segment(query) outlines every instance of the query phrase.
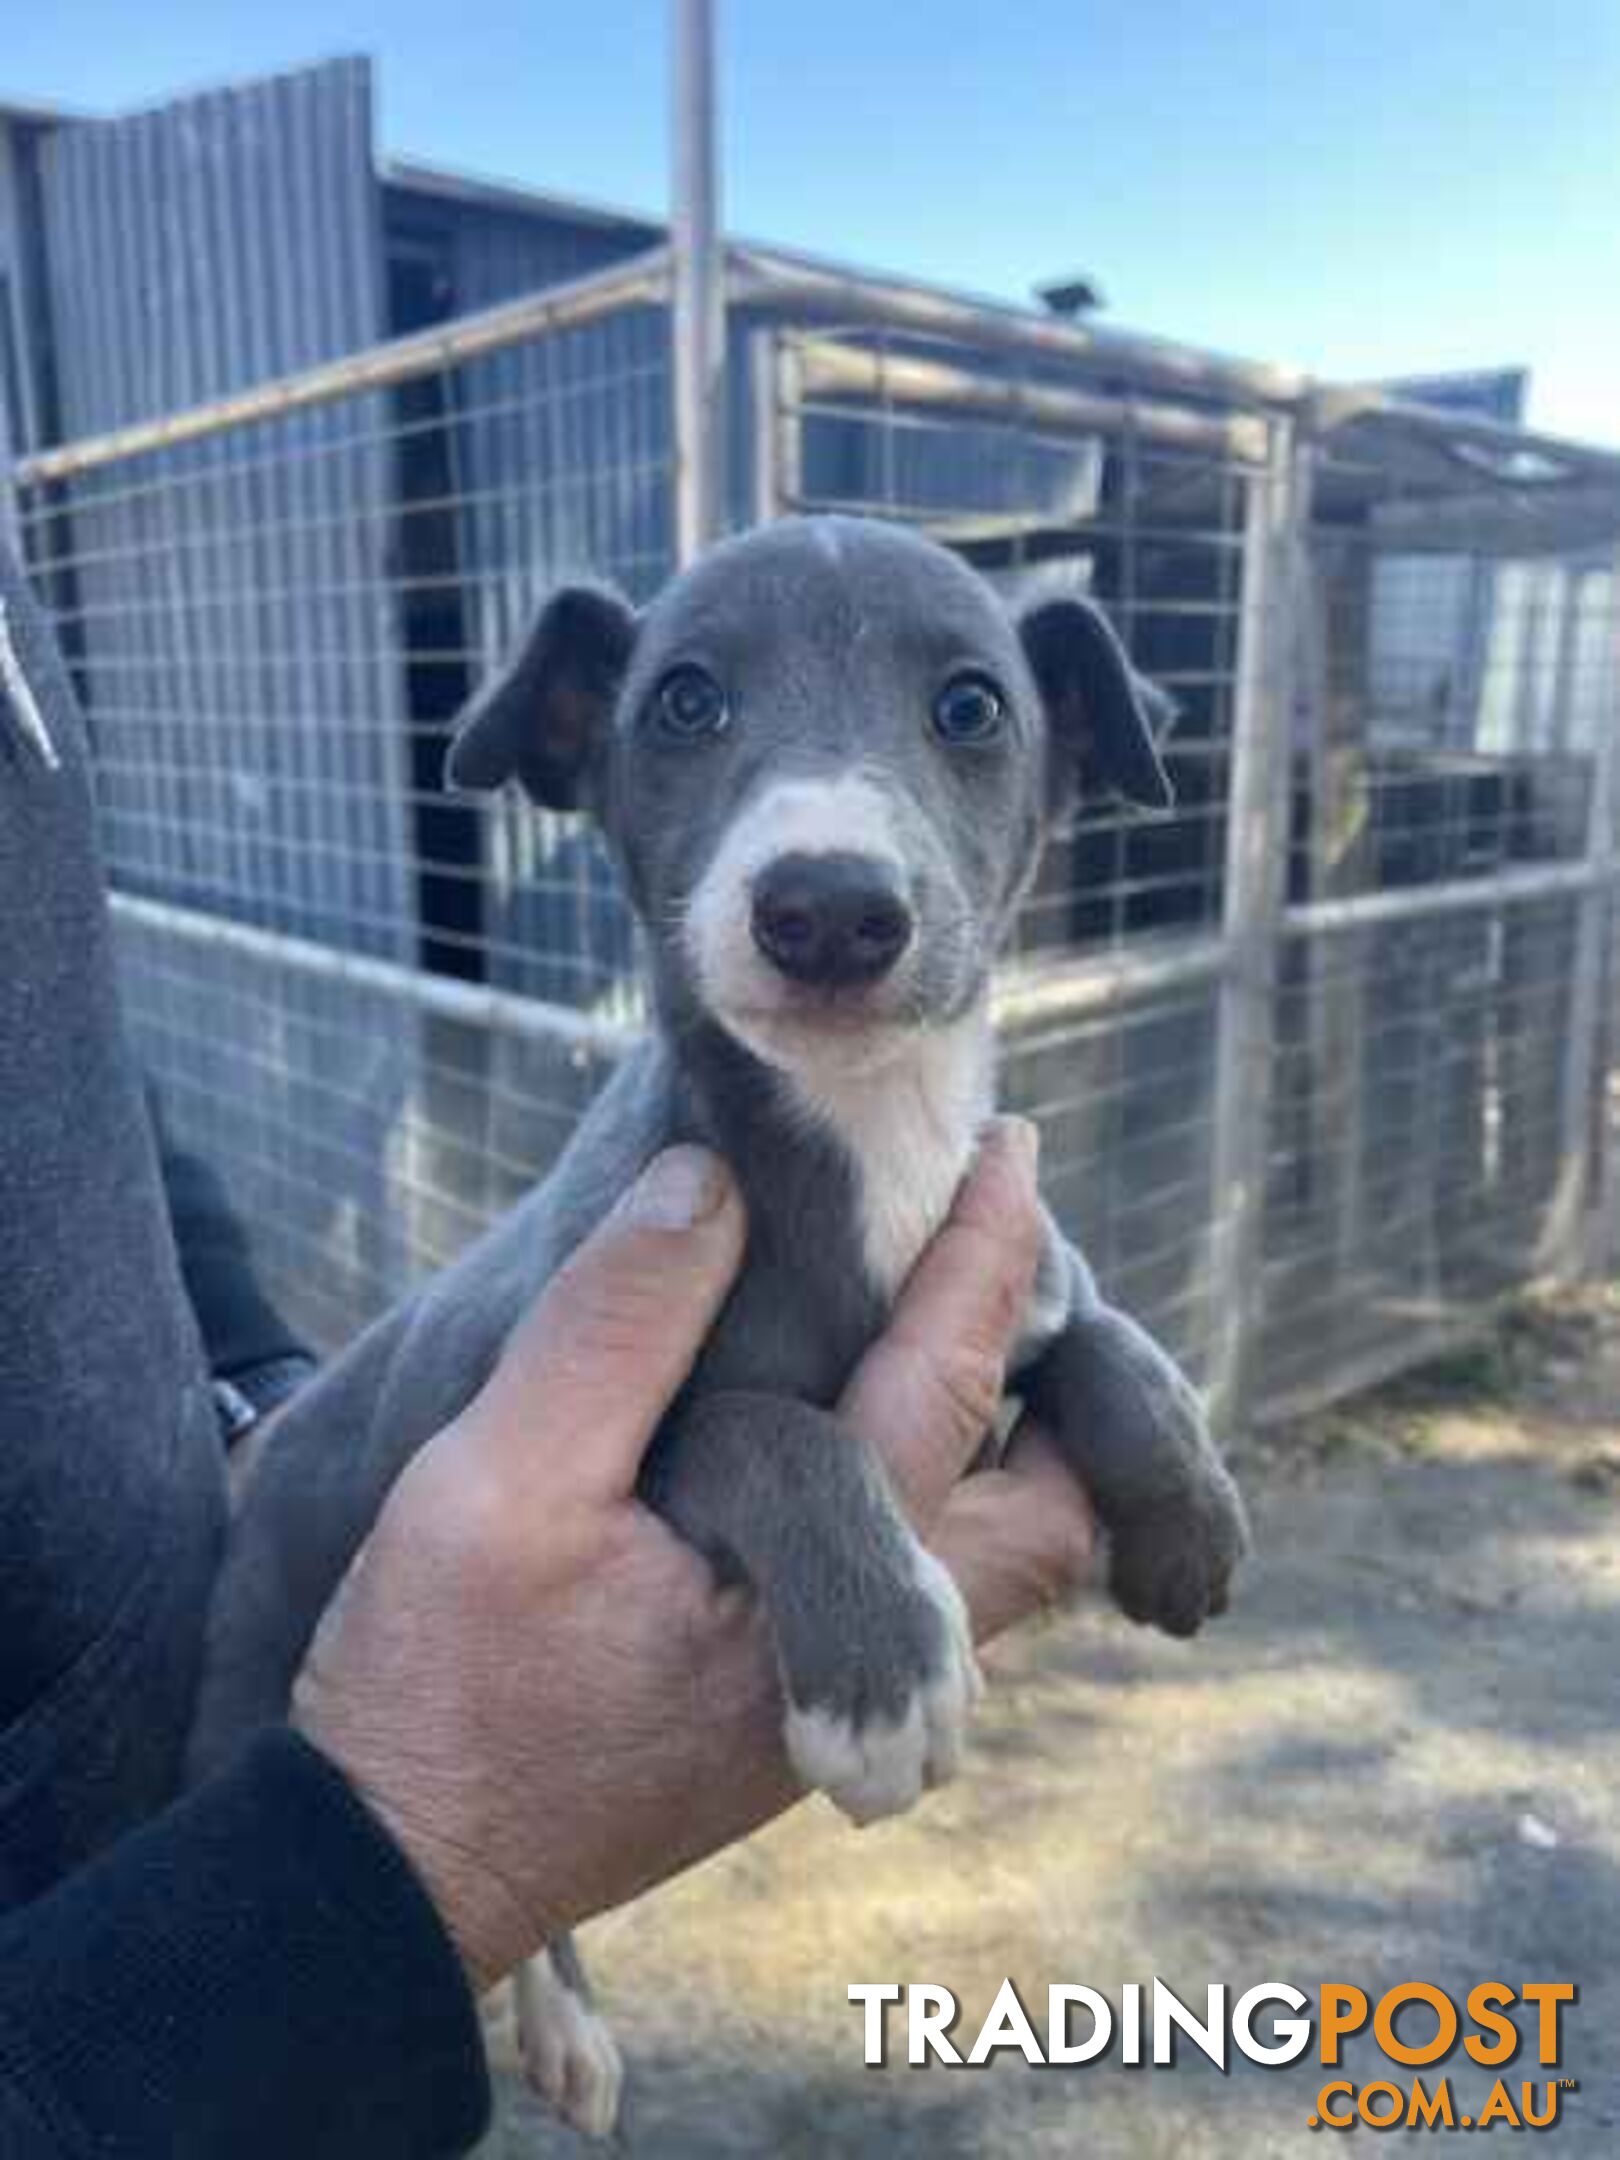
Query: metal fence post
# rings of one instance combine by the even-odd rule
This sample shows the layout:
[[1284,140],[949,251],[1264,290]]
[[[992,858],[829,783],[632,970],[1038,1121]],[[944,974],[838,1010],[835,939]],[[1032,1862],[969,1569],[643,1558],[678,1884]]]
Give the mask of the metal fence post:
[[1269,423],[1266,463],[1247,483],[1224,872],[1225,967],[1220,1004],[1212,1161],[1211,1297],[1217,1306],[1208,1387],[1212,1418],[1229,1432],[1252,1408],[1252,1370],[1262,1312],[1263,1228],[1281,917],[1285,899],[1290,820],[1294,619],[1308,513],[1308,469],[1293,419],[1279,415]]
[[725,253],[719,226],[719,186],[716,131],[713,0],[676,0],[674,56],[672,270],[673,404],[677,562],[685,566],[720,533],[724,517],[725,367],[726,346]]
[[[1603,1267],[1610,1230],[1604,1219],[1613,1181],[1605,1172],[1613,1138],[1608,1128],[1609,1059],[1612,1053],[1611,1016],[1604,1011],[1605,987],[1612,993],[1617,738],[1620,734],[1620,555],[1616,555],[1609,574],[1612,695],[1608,712],[1599,714],[1593,746],[1584,853],[1592,884],[1577,900],[1576,941],[1570,992],[1568,1052],[1563,1069],[1559,1173],[1548,1254],[1554,1268],[1581,1275]],[[1582,581],[1574,581],[1569,606],[1576,606]]]
[[753,398],[751,518],[755,524],[768,523],[797,509],[801,495],[799,387],[796,348],[777,329],[767,328],[753,332],[749,341],[749,370]]
[[[15,456],[6,401],[0,397],[0,543],[8,547],[20,563],[23,557],[22,532],[19,497],[15,473]],[[0,317],[0,330],[6,326]]]
[[1602,1278],[1620,1267],[1620,1121],[1616,1121],[1614,1099],[1617,1068],[1620,1064],[1620,891],[1612,869],[1603,894],[1606,899],[1602,983],[1606,998],[1599,1025],[1599,1050],[1594,1077],[1597,1157],[1589,1222],[1583,1259],[1587,1275]]
[[1614,1113],[1615,1072],[1620,1053],[1620,891],[1616,884],[1616,871],[1613,862],[1597,897],[1602,905],[1600,992],[1595,1068],[1592,1078],[1594,1101],[1593,1144],[1596,1150],[1589,1215],[1582,1257],[1584,1274],[1601,1278],[1620,1266],[1620,1133]]
[[[1620,1263],[1620,1138],[1612,1112],[1612,1088],[1620,1057],[1620,859],[1616,854],[1615,816],[1620,814],[1620,802],[1610,801],[1611,814],[1604,836],[1609,853],[1609,873],[1606,886],[1603,983],[1608,1003],[1602,1017],[1601,1054],[1596,1077],[1599,1107],[1598,1160],[1590,1255],[1591,1271],[1604,1273]],[[1620,551],[1611,555],[1607,615],[1610,696],[1607,720],[1611,758],[1620,757]]]

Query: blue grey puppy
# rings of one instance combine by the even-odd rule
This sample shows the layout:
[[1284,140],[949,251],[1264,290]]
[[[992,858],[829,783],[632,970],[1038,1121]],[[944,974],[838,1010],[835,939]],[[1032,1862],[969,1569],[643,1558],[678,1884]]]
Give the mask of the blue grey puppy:
[[[282,1715],[310,1632],[405,1460],[479,1389],[520,1313],[658,1148],[701,1139],[729,1159],[747,1200],[746,1267],[647,1463],[644,1494],[694,1544],[755,1589],[775,1630],[790,1756],[802,1779],[860,1822],[906,1808],[956,1768],[977,1681],[967,1620],[949,1578],[909,1529],[877,1459],[833,1427],[832,1406],[923,1246],[944,1219],[993,1102],[990,972],[1051,825],[1089,788],[1159,807],[1171,799],[1149,725],[1154,703],[1101,613],[1076,598],[1046,602],[1015,624],[989,588],[951,554],[913,534],[870,521],[789,520],[717,547],[639,615],[609,592],[572,587],[549,600],[513,665],[466,714],[448,768],[457,787],[493,788],[515,777],[537,803],[597,819],[646,934],[656,1028],[616,1072],[547,1182],[456,1265],[365,1335],[288,1414],[248,1489],[221,1580],[193,1758],[205,1770],[252,1724]],[[1047,1220],[1047,1247],[1013,1378],[1091,1493],[1107,1537],[1113,1594],[1129,1616],[1185,1636],[1222,1607],[1245,1536],[1241,1506],[1187,1381],[1143,1329],[1102,1301],[1086,1263]],[[564,1946],[524,1975],[517,1998],[530,2068],[577,2122],[602,2129],[617,2098],[618,2065]]]

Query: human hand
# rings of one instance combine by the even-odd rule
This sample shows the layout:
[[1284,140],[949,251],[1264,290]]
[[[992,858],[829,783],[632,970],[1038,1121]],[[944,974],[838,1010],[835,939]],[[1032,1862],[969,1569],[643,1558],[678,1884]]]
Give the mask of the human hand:
[[[641,1457],[721,1307],[741,1260],[746,1225],[736,1187],[716,1157],[684,1147],[659,1158],[521,1322],[487,1388],[406,1469],[316,1638],[295,1692],[294,1722],[338,1763],[414,1862],[481,1990],[569,1925],[629,1898],[744,1834],[799,1797],[782,1749],[780,1700],[768,1635],[749,1594],[719,1588],[705,1562],[634,1497]],[[1064,1594],[1087,1570],[1093,1525],[1084,1497],[1038,1435],[1020,1440],[1003,1468],[959,1482],[1000,1402],[1003,1364],[1032,1282],[1039,1237],[1029,1127],[994,1127],[948,1221],[913,1272],[888,1329],[854,1375],[840,1415],[881,1453],[917,1529],[958,1577],[979,1634],[993,1633]]]

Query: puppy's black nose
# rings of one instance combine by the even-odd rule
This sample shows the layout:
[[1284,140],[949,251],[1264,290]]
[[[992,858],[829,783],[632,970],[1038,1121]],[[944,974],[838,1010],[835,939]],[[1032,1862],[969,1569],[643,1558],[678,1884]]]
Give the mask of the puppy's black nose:
[[785,854],[767,867],[754,883],[751,929],[757,949],[783,974],[798,982],[831,987],[871,983],[889,972],[910,941],[914,924],[895,872],[883,862],[857,853]]

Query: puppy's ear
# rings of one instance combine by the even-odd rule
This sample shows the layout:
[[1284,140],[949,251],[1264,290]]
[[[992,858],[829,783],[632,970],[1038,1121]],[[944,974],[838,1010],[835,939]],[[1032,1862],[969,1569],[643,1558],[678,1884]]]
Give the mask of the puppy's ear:
[[545,604],[516,658],[464,711],[448,753],[444,777],[457,791],[493,789],[515,776],[535,803],[557,810],[577,809],[585,798],[636,638],[636,615],[618,595],[593,587],[566,587],[554,594]]
[[1044,702],[1049,726],[1049,794],[1054,815],[1066,807],[1077,793],[1113,792],[1142,807],[1162,809],[1172,805],[1175,795],[1154,741],[1174,717],[1174,702],[1134,671],[1107,617],[1091,602],[1066,596],[1033,606],[1019,621],[1024,650]]

